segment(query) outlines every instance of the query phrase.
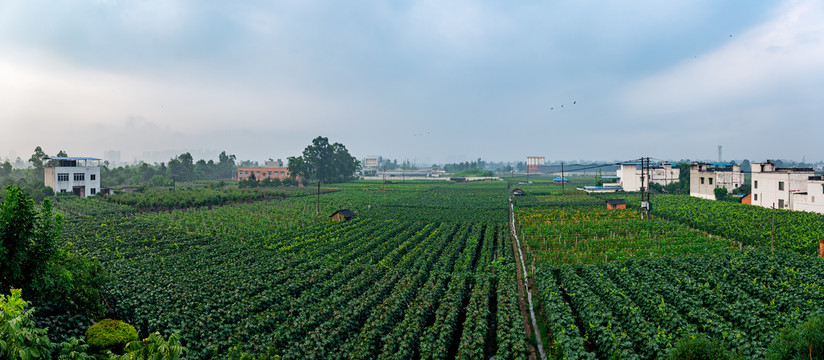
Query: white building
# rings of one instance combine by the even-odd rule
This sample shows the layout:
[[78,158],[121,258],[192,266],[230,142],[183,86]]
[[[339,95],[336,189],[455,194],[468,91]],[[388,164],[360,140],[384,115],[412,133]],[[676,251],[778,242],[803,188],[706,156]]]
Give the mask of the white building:
[[741,171],[740,166],[729,163],[700,163],[696,162],[691,164],[690,169],[690,196],[713,200],[715,200],[715,188],[726,188],[728,192],[744,184],[745,180],[745,174]]
[[45,185],[54,189],[55,193],[65,193],[70,192],[81,197],[85,197],[92,196],[100,192],[100,163],[101,159],[86,157],[44,157],[44,177]]
[[382,164],[382,157],[380,156],[367,156],[362,159],[362,169],[367,170],[375,170],[379,168]]
[[651,182],[659,184],[663,186],[679,181],[680,171],[679,167],[673,167],[668,163],[663,163],[658,166],[651,166],[649,173],[651,180],[647,178],[647,174],[642,174],[641,163],[622,163],[617,170],[616,174],[619,179],[619,184],[624,191],[633,192],[641,190],[641,177],[644,176],[644,184]]
[[768,161],[765,163],[752,163],[752,176],[751,180],[752,188],[752,197],[751,204],[768,208],[774,207],[780,209],[787,209],[794,210],[795,207],[792,200],[802,193],[807,193],[808,183],[809,179],[815,175],[812,168],[777,168],[775,164]]
[[807,181],[807,187],[806,192],[799,192],[793,193],[790,203],[793,207],[793,210],[806,211],[824,214],[824,176],[810,176]]

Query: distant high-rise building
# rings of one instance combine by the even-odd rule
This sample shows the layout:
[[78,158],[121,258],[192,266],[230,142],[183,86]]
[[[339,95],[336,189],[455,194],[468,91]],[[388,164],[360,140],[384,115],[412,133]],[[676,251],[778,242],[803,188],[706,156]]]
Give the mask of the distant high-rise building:
[[104,161],[108,162],[110,166],[115,166],[121,163],[121,154],[119,150],[106,150],[108,151],[104,151]]

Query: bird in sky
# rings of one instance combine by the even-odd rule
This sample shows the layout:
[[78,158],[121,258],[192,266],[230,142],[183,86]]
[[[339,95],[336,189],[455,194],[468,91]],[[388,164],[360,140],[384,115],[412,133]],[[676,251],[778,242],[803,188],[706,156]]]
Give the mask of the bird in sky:
[[577,101],[574,101],[573,104],[577,104]]

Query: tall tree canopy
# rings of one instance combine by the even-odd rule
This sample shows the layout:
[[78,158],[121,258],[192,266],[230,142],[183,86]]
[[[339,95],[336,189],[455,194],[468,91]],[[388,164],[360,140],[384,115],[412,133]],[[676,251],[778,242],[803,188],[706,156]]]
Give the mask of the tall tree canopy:
[[357,159],[350,155],[345,146],[339,143],[330,144],[328,138],[319,136],[313,140],[311,145],[307,146],[300,157],[288,157],[288,168],[293,177],[300,176],[305,179],[317,180],[325,183],[343,181],[349,180],[354,178],[355,174],[360,168],[360,163]]

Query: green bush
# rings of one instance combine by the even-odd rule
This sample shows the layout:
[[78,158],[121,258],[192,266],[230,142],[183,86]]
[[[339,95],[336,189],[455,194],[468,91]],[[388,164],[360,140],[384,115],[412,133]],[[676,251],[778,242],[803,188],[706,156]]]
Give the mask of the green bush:
[[49,358],[52,345],[46,334],[47,330],[37,328],[32,320],[34,309],[26,310],[28,303],[21,298],[22,289],[11,289],[11,295],[0,295],[0,359],[30,359],[34,358],[41,359]]
[[668,359],[675,360],[729,360],[741,358],[729,351],[724,344],[703,334],[694,336],[690,336],[680,339],[675,345],[668,355]]
[[176,360],[182,358],[187,349],[181,345],[179,335],[177,332],[169,336],[168,340],[164,339],[162,335],[158,332],[154,332],[147,338],[143,340],[137,340],[129,342],[126,346],[126,354],[120,357],[111,357],[111,360],[119,359],[130,360],[142,359],[163,360]]
[[806,322],[796,327],[785,327],[781,329],[778,335],[766,352],[766,358],[772,360],[816,359],[824,359],[824,314],[810,317]]
[[98,352],[104,352],[107,350],[117,354],[122,354],[126,344],[139,339],[136,329],[132,326],[119,320],[104,319],[90,327],[86,332],[86,340],[91,349]]

